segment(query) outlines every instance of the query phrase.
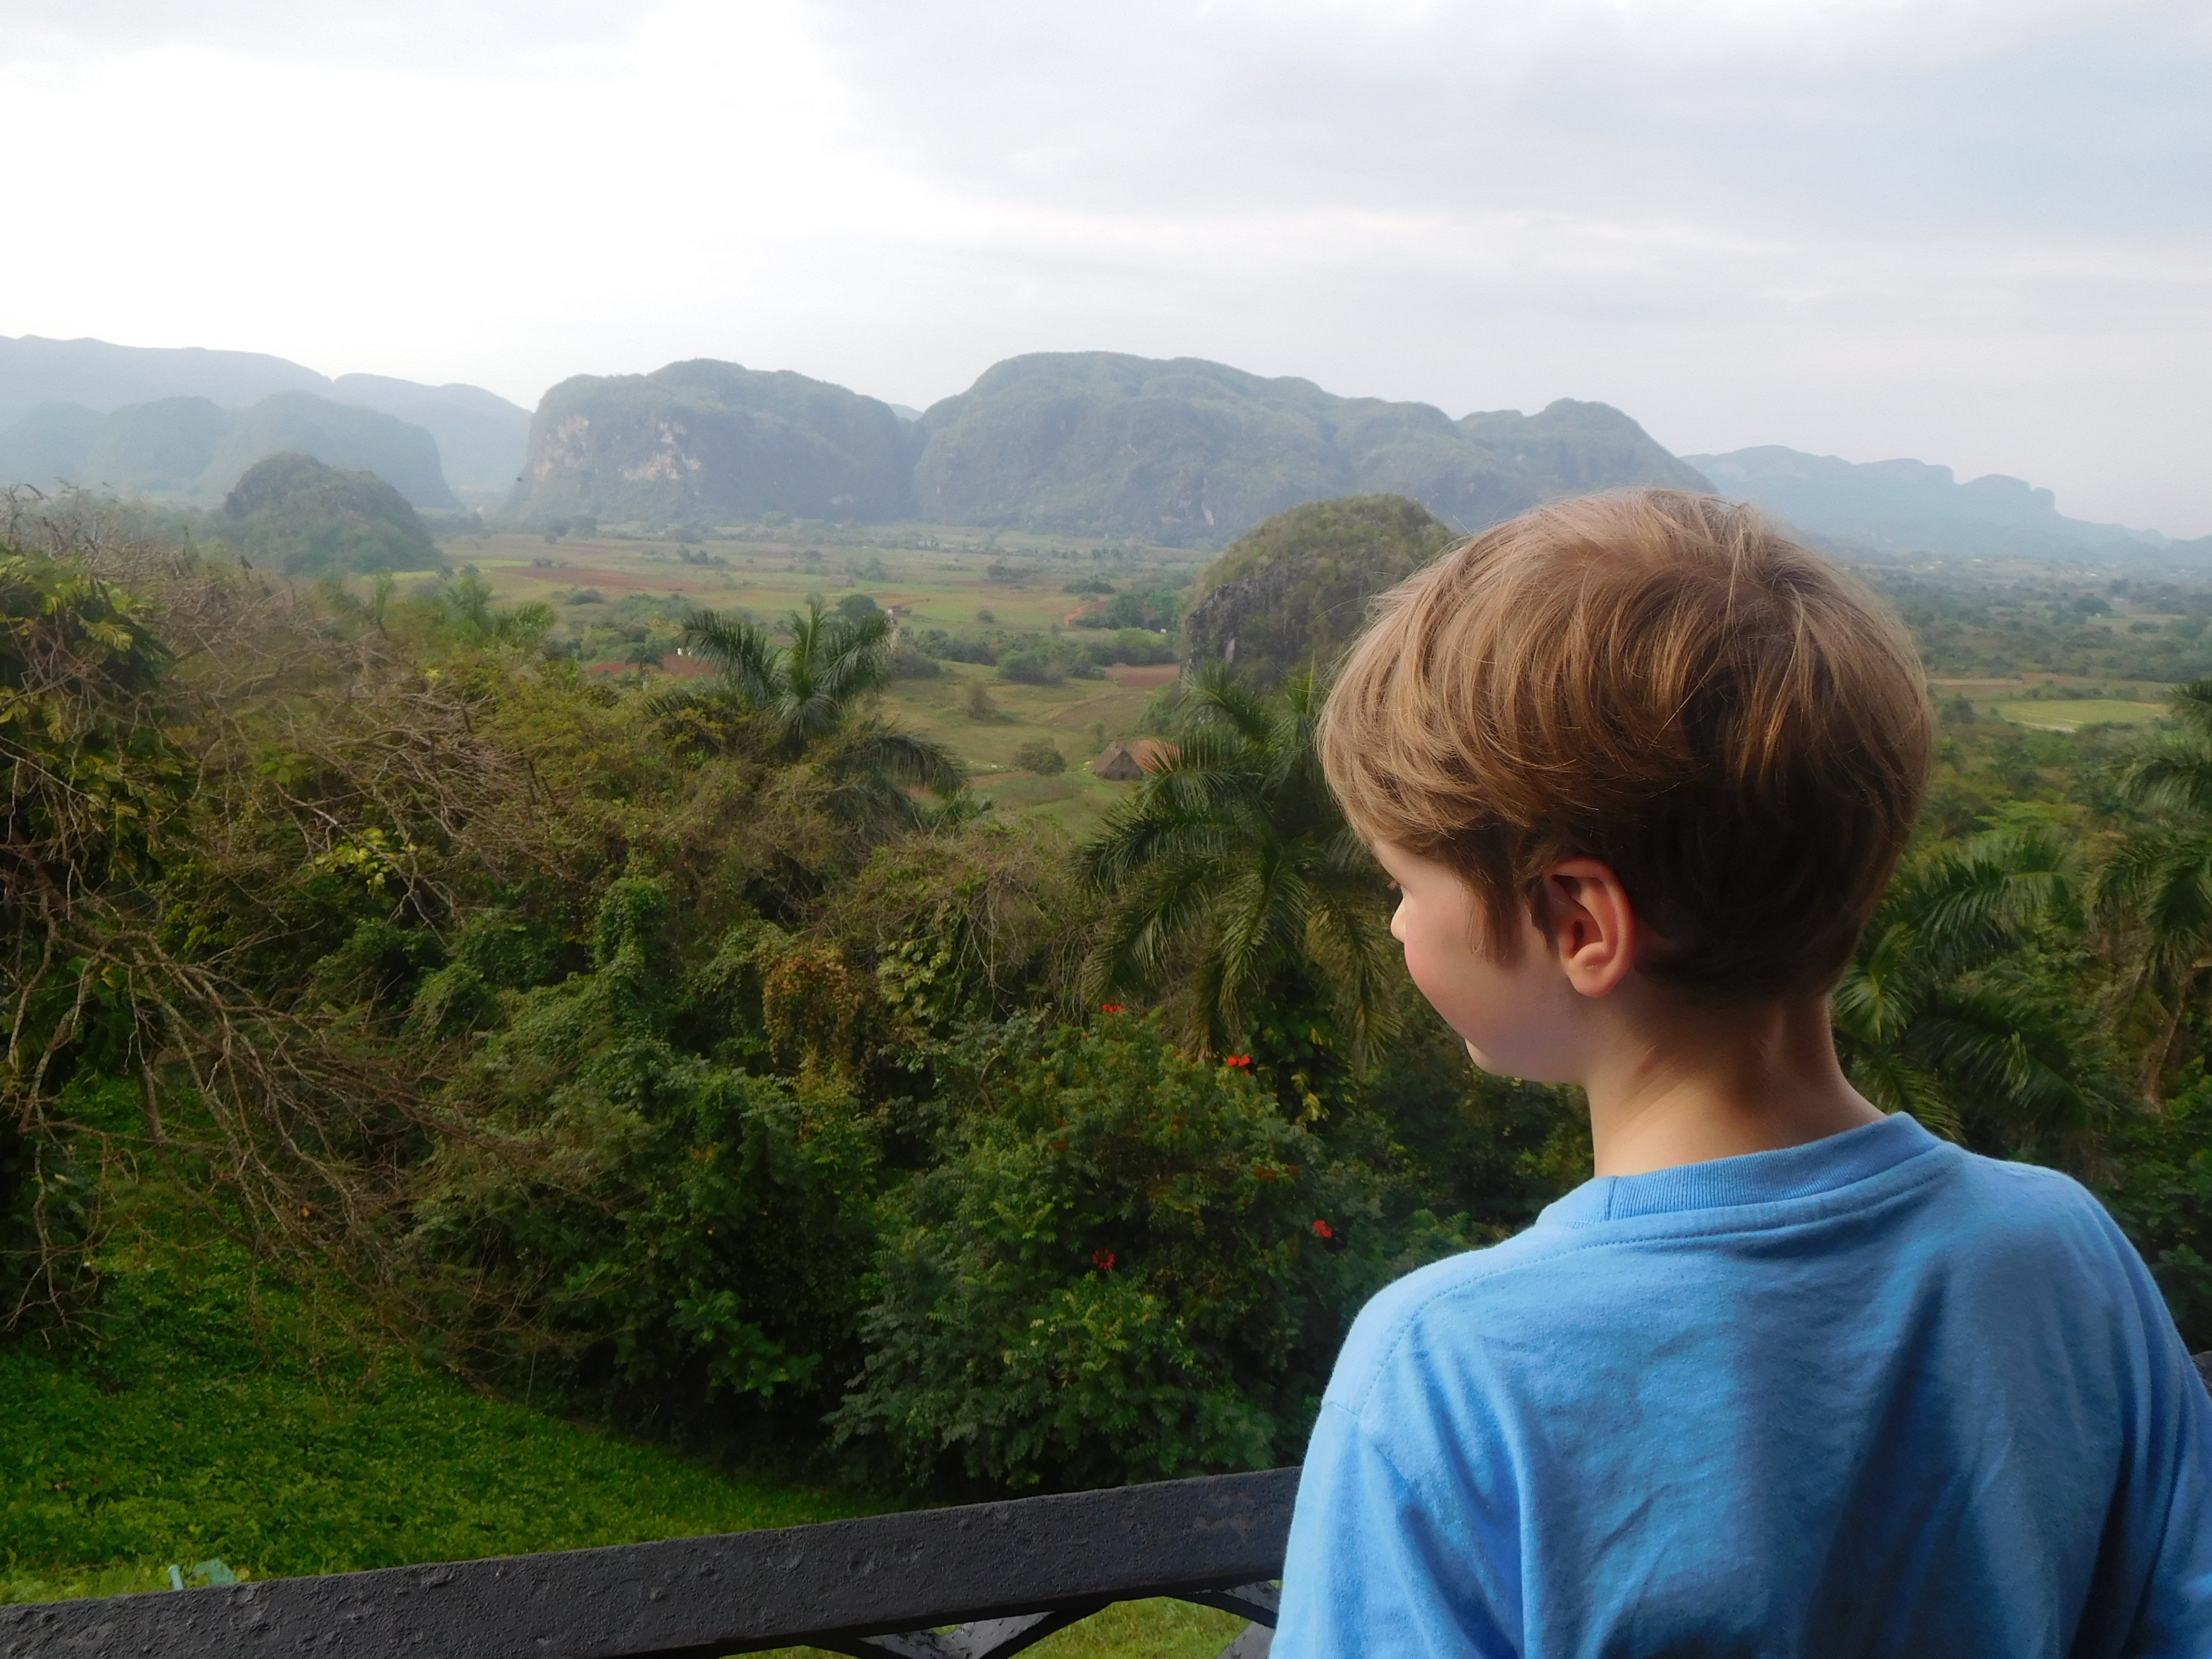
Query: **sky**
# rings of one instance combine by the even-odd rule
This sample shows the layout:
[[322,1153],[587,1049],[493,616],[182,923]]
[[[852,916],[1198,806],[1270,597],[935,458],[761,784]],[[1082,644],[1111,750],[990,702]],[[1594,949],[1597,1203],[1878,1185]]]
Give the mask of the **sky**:
[[0,0],[0,136],[13,222],[0,271],[0,333],[272,351],[322,370],[482,384],[526,406],[568,374],[640,372],[692,356],[799,371],[917,408],[963,389],[992,362],[1022,351],[1091,349],[1206,357],[1354,394],[1423,400],[1454,414],[1593,398],[1623,408],[1677,453],[1776,443],[1862,461],[1905,456],[2053,488],[2062,512],[2196,537],[2212,520],[2212,0]]

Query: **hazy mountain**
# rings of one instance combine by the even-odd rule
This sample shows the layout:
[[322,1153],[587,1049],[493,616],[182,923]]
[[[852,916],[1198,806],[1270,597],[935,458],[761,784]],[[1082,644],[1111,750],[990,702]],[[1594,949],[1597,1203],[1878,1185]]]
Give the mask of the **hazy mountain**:
[[1428,563],[1458,539],[1458,532],[1415,501],[1393,495],[1372,495],[1301,505],[1266,520],[1235,542],[1200,574],[1191,591],[1183,627],[1194,658],[1230,661],[1255,683],[1273,685],[1288,671],[1307,664],[1327,669],[1365,621],[1368,601]]
[[167,349],[124,347],[91,338],[60,341],[27,336],[18,338],[0,337],[0,427],[12,424],[40,403],[70,402],[103,411],[182,396],[204,398],[227,408],[244,408],[280,390],[329,391],[330,381],[314,371],[272,356],[194,348]]
[[2003,475],[1990,475],[1960,483],[1949,468],[1905,459],[1862,464],[1766,445],[1723,454],[1686,456],[1729,495],[1753,501],[1791,524],[1822,538],[1890,552],[1922,551],[1966,556],[2012,556],[2059,559],[2147,550],[2165,545],[2165,538],[2150,532],[2069,519],[2057,513],[2052,492]]
[[337,377],[326,395],[339,402],[363,405],[429,431],[435,441],[445,478],[457,489],[511,490],[525,465],[531,422],[530,412],[480,387],[456,383],[434,387],[381,376],[355,374]]
[[252,465],[267,456],[296,450],[331,466],[369,471],[386,480],[416,507],[455,507],[459,505],[441,471],[438,446],[428,430],[376,410],[295,392],[270,397],[238,416],[199,481],[199,492],[211,495],[226,493]]
[[83,462],[106,417],[94,410],[72,403],[44,403],[32,409],[11,427],[0,431],[0,489],[10,484],[27,484],[51,492],[64,480],[81,477]]
[[710,359],[673,363],[647,375],[571,378],[549,391],[532,420],[527,465],[511,507],[538,520],[583,512],[617,520],[750,519],[769,510],[831,520],[880,520],[908,513],[914,427],[878,400],[789,372],[758,372]]
[[1650,440],[1632,419],[1604,405],[1562,400],[1532,417],[1513,411],[1473,415],[1457,422],[1430,405],[1337,397],[1302,379],[1269,380],[1200,359],[1152,360],[1108,353],[1032,355],[994,365],[968,392],[932,406],[919,424],[926,441],[915,469],[915,495],[922,517],[945,521],[1098,534],[1137,534],[1170,543],[1229,539],[1267,517],[1304,501],[1380,491],[1410,496],[1465,530],[1495,522],[1544,499],[1607,484],[1656,483],[1702,489],[1705,480]]
[[104,415],[75,405],[43,404],[0,435],[0,486],[26,483],[49,490],[64,482],[125,494],[219,499],[255,463],[268,455],[296,450],[333,466],[365,470],[385,478],[418,507],[452,507],[459,505],[441,470],[438,447],[428,431],[377,410],[287,391],[264,398],[245,411],[232,411],[204,398],[174,398],[125,406]]
[[239,420],[240,416],[204,398],[183,397],[125,406],[105,416],[72,482],[120,494],[220,494],[220,490],[200,491],[196,488]]
[[226,536],[243,554],[291,574],[413,570],[440,568],[443,561],[412,505],[389,483],[371,472],[330,466],[302,453],[286,452],[261,459],[245,472],[222,503]]
[[[100,413],[183,397],[203,398],[225,410],[246,410],[281,392],[306,392],[338,404],[360,405],[392,416],[429,432],[439,448],[444,477],[464,489],[507,489],[522,467],[530,419],[529,412],[480,388],[461,385],[431,386],[375,375],[348,374],[335,380],[283,358],[252,353],[119,346],[93,339],[58,341],[29,336],[0,339],[0,429],[9,428],[43,404],[67,402]],[[0,447],[9,472],[21,472],[27,463]]]

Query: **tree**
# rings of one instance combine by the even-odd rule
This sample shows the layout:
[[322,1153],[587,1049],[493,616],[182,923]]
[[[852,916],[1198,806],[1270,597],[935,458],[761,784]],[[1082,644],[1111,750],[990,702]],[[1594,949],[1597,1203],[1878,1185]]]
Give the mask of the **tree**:
[[1393,1024],[1399,984],[1389,942],[1385,879],[1344,821],[1322,773],[1314,738],[1323,696],[1310,674],[1294,675],[1281,693],[1266,696],[1243,685],[1224,664],[1206,667],[1182,702],[1176,744],[1082,855],[1085,877],[1106,904],[1101,939],[1088,966],[1087,987],[1100,994],[1121,988],[1169,999],[1185,1036],[1202,1052],[1246,1043],[1262,1008],[1333,1004],[1347,1032],[1353,1062]]
[[2212,969],[2212,678],[2178,687],[2171,703],[2181,731],[2125,758],[2114,780],[2120,799],[2148,816],[2125,832],[2097,872],[2093,896],[2100,914],[2118,937],[2127,964],[2120,988],[2118,1012],[2142,1036],[2145,1057],[2140,1085],[2146,1098],[2159,1099],[2185,1018]]
[[[1369,600],[1429,563],[1455,539],[1452,530],[1419,503],[1398,495],[1368,495],[1309,503],[1278,514],[1251,529],[1208,566],[1194,585],[1182,626],[1194,659],[1233,662],[1249,684],[1271,688],[1300,665],[1323,672],[1364,624]],[[1157,622],[1114,620],[1111,610],[1106,625],[1163,626]]]
[[703,689],[685,688],[659,695],[651,707],[663,716],[722,715],[776,760],[813,762],[830,785],[832,805],[845,817],[908,825],[921,822],[908,787],[919,787],[945,799],[958,794],[966,783],[966,769],[941,743],[906,732],[869,712],[871,703],[893,677],[890,618],[882,612],[854,619],[825,611],[820,601],[810,601],[805,611],[788,615],[789,645],[776,647],[765,629],[748,617],[701,610],[685,619],[684,643],[715,665],[714,683]]
[[2071,910],[2080,885],[2073,853],[2053,830],[2036,828],[1996,831],[1964,842],[1940,843],[1912,858],[1893,882],[1857,954],[1831,1000],[1840,1055],[1855,1085],[1884,1110],[1906,1110],[1937,1131],[2004,1153],[2077,1152],[2118,1099],[2087,1009],[2067,997],[2042,926]]

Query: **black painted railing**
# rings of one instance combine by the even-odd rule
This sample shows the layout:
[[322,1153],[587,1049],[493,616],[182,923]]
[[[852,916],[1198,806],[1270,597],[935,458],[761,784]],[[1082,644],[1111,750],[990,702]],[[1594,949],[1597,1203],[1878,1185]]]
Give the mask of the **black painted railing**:
[[872,1659],[1001,1659],[1115,1601],[1167,1596],[1227,1610],[1250,1621],[1224,1658],[1263,1659],[1270,1634],[1298,1471],[1286,1468],[744,1533],[621,1547],[0,1608],[0,1659],[701,1659],[803,1644]]
[[[1266,1659],[1298,1473],[1283,1469],[631,1546],[0,1608],[0,1659],[708,1659],[781,1647],[812,1646],[868,1659],[1002,1659],[1115,1601],[1166,1596],[1230,1611],[1249,1620],[1222,1659]],[[2212,1386],[2212,1353],[2195,1357]]]

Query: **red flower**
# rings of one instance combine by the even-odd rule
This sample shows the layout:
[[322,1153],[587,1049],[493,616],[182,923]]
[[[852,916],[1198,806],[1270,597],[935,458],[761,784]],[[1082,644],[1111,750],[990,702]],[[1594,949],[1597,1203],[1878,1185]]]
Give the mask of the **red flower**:
[[1116,1257],[1111,1250],[1102,1249],[1093,1252],[1092,1260],[1095,1267],[1102,1271],[1111,1272],[1116,1265]]
[[1110,1014],[1119,1014],[1125,1012],[1123,1006],[1113,1003],[1102,1004],[1101,1012]]
[[1249,1070],[1253,1063],[1249,1054],[1233,1054],[1224,1057],[1224,1064],[1230,1067]]
[[1317,1218],[1311,1223],[1311,1230],[1316,1236],[1325,1240],[1334,1238],[1334,1230],[1325,1219]]

